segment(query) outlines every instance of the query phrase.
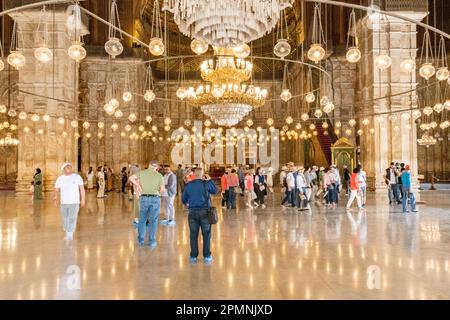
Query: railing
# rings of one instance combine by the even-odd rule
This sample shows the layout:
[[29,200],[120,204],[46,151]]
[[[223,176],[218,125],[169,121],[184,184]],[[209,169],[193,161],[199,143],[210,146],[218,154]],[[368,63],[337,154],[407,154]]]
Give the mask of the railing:
[[428,3],[427,5],[427,0],[388,0],[384,1],[385,5],[384,6],[384,10],[389,11],[427,11]]

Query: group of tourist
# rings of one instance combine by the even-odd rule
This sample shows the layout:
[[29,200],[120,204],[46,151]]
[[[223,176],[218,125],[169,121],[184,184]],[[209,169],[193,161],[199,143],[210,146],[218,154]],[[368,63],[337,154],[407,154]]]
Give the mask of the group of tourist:
[[[310,203],[313,201],[319,201],[321,196],[327,208],[336,208],[339,201],[339,195],[342,189],[343,184],[340,173],[336,165],[332,165],[326,168],[317,166],[305,167],[301,165],[296,166],[291,162],[282,167],[280,175],[280,182],[282,194],[281,204],[283,208],[296,208],[300,211],[310,211],[311,207]],[[361,171],[357,179],[361,196],[362,197],[358,197],[358,205],[361,209],[365,205],[366,177],[360,166],[355,170]],[[346,166],[343,167],[344,177],[344,184],[349,191],[351,178],[349,174],[348,180],[349,184],[347,184],[347,178],[345,174],[348,170]],[[350,195],[348,208],[355,199]]]
[[240,166],[237,168],[226,168],[220,180],[222,201],[222,208],[231,209],[236,209],[236,197],[238,194],[245,197],[245,201],[246,207],[252,209],[256,207],[266,208],[265,201],[265,196],[267,196],[268,192],[273,192],[273,182],[272,171],[270,168],[263,171],[263,169],[259,167],[255,170],[247,167]]
[[[389,205],[393,204],[394,200],[398,204],[402,204],[402,211],[407,214],[410,211],[414,212],[418,212],[416,206],[416,202],[414,194],[411,189],[412,185],[412,181],[411,177],[410,166],[403,163],[397,163],[391,162],[389,167],[385,171],[384,177],[386,185],[388,189],[388,193]],[[410,204],[411,210],[408,209],[408,203]]]
[[[201,228],[203,240],[203,255],[205,263],[212,263],[212,258],[210,244],[212,227],[207,217],[212,204],[210,196],[217,193],[216,185],[200,166],[183,168],[180,164],[174,174],[169,164],[160,166],[157,161],[150,161],[148,168],[142,170],[136,165],[122,168],[119,176],[121,183],[119,191],[125,192],[126,185],[131,185],[131,196],[135,200],[137,237],[138,245],[143,247],[146,235],[148,232],[148,246],[156,248],[157,230],[159,224],[170,226],[175,225],[175,207],[174,203],[178,190],[181,195],[181,202],[187,207],[191,246],[190,263],[196,263],[198,255],[198,235]],[[349,212],[355,199],[360,210],[364,210],[366,199],[367,176],[361,165],[356,166],[351,173],[347,166],[342,166],[342,178],[336,164],[326,168],[317,166],[307,167],[290,162],[283,166],[280,173],[280,181],[282,198],[281,203],[283,209],[290,208],[311,213],[311,202],[323,202],[327,208],[337,208],[340,192],[345,189],[348,199],[346,207]],[[265,195],[273,189],[272,171],[259,168],[255,170],[245,167],[237,168],[226,168],[220,180],[223,207],[231,210],[236,209],[237,195],[245,196],[245,206],[250,209],[257,207],[265,208]],[[54,202],[59,200],[63,226],[68,241],[73,239],[79,208],[85,204],[85,192],[83,180],[80,176],[74,173],[71,163],[64,163],[61,168],[63,174],[56,180]],[[395,201],[402,204],[403,212],[409,212],[407,205],[410,204],[412,212],[417,212],[414,195],[411,191],[411,174],[409,165],[391,163],[384,176],[388,190],[389,204]],[[94,188],[94,176],[100,193],[108,189],[105,174],[113,176],[111,169],[99,167],[95,176],[91,166],[86,176],[88,190]],[[33,181],[33,194],[36,199],[42,198],[42,171],[37,169]],[[164,220],[159,221],[161,206],[165,214]]]

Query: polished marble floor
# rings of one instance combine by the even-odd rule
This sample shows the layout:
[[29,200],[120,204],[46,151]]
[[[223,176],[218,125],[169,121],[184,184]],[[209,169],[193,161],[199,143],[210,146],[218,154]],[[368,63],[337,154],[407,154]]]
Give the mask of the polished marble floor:
[[6,191],[0,191],[0,299],[450,299],[450,191],[423,191],[420,198],[427,204],[419,206],[420,214],[402,214],[399,206],[388,207],[385,194],[369,194],[367,212],[347,214],[341,204],[335,211],[314,203],[311,215],[280,209],[279,194],[269,195],[267,209],[244,210],[240,196],[237,210],[220,212],[220,220],[213,230],[212,248],[214,261],[210,267],[201,263],[194,265],[188,264],[189,236],[186,214],[178,204],[176,227],[159,226],[158,233],[159,244],[157,249],[137,248],[135,242],[136,231],[131,224],[133,216],[132,203],[123,195],[112,193],[104,200],[96,200],[94,193],[89,193],[86,207],[81,210],[75,240],[69,244],[64,241],[58,209],[52,206],[49,194],[44,200],[33,203],[29,196],[18,196]]

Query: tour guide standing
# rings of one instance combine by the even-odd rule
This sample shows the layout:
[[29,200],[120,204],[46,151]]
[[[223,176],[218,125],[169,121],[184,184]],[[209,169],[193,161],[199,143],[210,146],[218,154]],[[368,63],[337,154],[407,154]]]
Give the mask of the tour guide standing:
[[190,244],[191,248],[190,257],[190,263],[194,264],[197,262],[198,250],[198,238],[199,228],[201,227],[202,231],[203,245],[203,252],[204,262],[209,265],[212,261],[212,257],[210,249],[211,235],[211,229],[212,227],[208,219],[208,210],[211,206],[211,202],[210,195],[218,193],[216,187],[212,180],[208,176],[206,180],[203,180],[203,170],[200,168],[196,168],[194,172],[195,178],[194,180],[186,184],[182,196],[182,200],[183,204],[188,206],[189,210],[188,218],[190,233]]
[[139,171],[132,175],[129,179],[133,185],[137,196],[140,196],[140,213],[138,227],[138,242],[139,246],[144,246],[146,222],[148,218],[149,224],[149,246],[152,248],[156,248],[157,244],[156,240],[156,236],[160,211],[160,201],[161,193],[165,190],[163,177],[158,171],[159,165],[157,161],[152,160],[149,165],[148,169]]
[[82,208],[85,204],[85,193],[83,180],[79,175],[72,172],[72,165],[69,163],[64,163],[60,169],[65,173],[58,177],[55,184],[55,194],[53,199],[56,206],[59,198],[60,198],[60,207],[64,230],[66,233],[66,240],[73,240],[73,234],[76,227],[80,204]]

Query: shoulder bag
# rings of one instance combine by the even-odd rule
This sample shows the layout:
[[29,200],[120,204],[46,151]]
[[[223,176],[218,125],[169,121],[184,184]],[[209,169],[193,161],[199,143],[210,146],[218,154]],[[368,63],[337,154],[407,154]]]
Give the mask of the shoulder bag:
[[210,195],[208,193],[205,186],[205,181],[203,181],[203,184],[204,194],[209,204],[209,206],[207,210],[208,216],[208,221],[211,225],[213,224],[217,224],[218,220],[218,217],[217,208],[213,206],[212,207]]

